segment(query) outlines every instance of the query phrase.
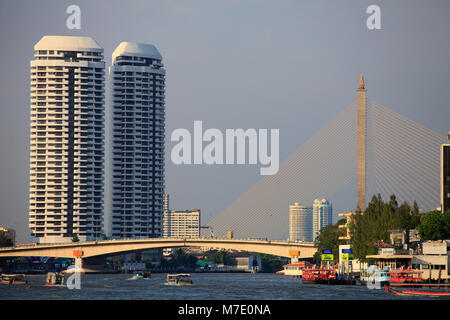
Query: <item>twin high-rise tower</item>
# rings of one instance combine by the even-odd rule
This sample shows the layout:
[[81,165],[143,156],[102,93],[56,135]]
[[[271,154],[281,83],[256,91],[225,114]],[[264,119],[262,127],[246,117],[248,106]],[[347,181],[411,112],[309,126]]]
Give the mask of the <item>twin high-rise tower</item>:
[[75,37],[45,36],[34,46],[34,58],[31,62],[31,116],[29,224],[32,234],[43,242],[58,242],[70,240],[75,235],[82,239],[94,239],[100,237],[103,231],[104,159],[104,69],[103,50],[92,38]]
[[325,198],[314,200],[312,208],[301,205],[298,203],[289,206],[289,241],[295,242],[296,241],[314,241],[319,234],[320,230],[332,223],[332,203]]
[[[41,243],[70,242],[76,235],[81,241],[101,238],[105,230],[114,238],[158,237],[162,234],[164,175],[165,72],[160,53],[153,45],[123,42],[114,51],[110,70],[111,102],[106,111],[112,118],[108,135],[112,141],[110,157],[112,164],[107,176],[112,192],[108,192],[110,207],[104,208],[105,189],[105,65],[102,48],[90,37],[44,36],[34,47],[34,58],[31,62],[31,113],[29,223],[31,234],[39,239]],[[362,74],[357,92],[358,132],[357,180],[358,206],[363,211],[366,205],[366,90]],[[109,217],[110,226],[104,226],[104,215]]]
[[[76,235],[81,241],[99,239],[104,234],[105,117],[105,64],[103,58],[103,50],[91,37],[45,36],[34,46],[34,58],[31,62],[31,116],[29,225],[32,236],[37,237],[41,243],[70,242]],[[112,236],[116,238],[129,237],[153,237],[161,235],[161,226],[164,186],[164,85],[165,72],[161,64],[162,57],[154,46],[134,43],[122,42],[114,52],[110,76],[112,90],[111,104],[106,111],[112,113],[112,165],[110,181],[112,185],[111,206],[105,213],[112,216]]]
[[161,236],[162,232],[163,199],[164,191],[164,154],[165,106],[164,98],[165,90],[165,71],[163,67],[161,55],[153,45],[125,42],[121,42],[113,53],[110,71],[110,78],[112,86],[112,110],[113,114],[112,137],[113,141],[112,150],[112,238],[144,238]]

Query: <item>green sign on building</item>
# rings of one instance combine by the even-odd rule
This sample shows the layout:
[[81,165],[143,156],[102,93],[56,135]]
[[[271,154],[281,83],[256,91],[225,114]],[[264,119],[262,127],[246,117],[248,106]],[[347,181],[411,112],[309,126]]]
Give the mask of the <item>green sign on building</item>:
[[346,260],[351,260],[353,259],[353,255],[349,253],[342,253],[341,256],[341,260],[348,261]]
[[322,254],[321,257],[322,261],[330,261],[334,260],[334,258],[333,254]]

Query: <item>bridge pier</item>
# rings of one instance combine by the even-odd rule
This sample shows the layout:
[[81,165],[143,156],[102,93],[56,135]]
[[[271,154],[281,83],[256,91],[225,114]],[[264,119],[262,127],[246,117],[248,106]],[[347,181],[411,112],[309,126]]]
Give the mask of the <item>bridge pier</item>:
[[83,258],[81,257],[75,257],[75,264],[74,262],[75,267],[80,269],[81,270],[83,266]]
[[83,268],[83,258],[80,256],[75,256],[74,259],[74,265],[68,267],[68,269],[64,272],[68,274],[77,273],[75,272],[85,273],[85,271]]
[[78,256],[74,257],[74,264],[75,268],[70,269],[66,272],[71,273],[78,271],[82,273],[93,272],[98,272],[103,270],[105,265],[105,257],[101,256],[85,258],[82,258],[81,256]]

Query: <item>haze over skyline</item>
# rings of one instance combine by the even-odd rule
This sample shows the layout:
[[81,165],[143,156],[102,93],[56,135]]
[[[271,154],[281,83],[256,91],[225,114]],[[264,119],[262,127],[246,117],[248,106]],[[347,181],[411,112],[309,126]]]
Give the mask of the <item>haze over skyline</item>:
[[[154,44],[161,53],[166,70],[166,190],[171,196],[171,207],[175,209],[200,208],[202,212],[202,224],[206,223],[260,179],[259,166],[185,166],[174,166],[169,158],[171,149],[170,134],[176,128],[192,129],[194,120],[202,120],[205,128],[280,128],[280,161],[285,158],[356,99],[359,76],[363,72],[369,97],[442,134],[448,133],[450,114],[449,102],[450,2],[442,0],[425,3],[418,1],[344,1],[340,2],[258,1],[128,1],[75,1],[4,1],[0,3],[1,70],[0,87],[2,114],[0,121],[0,145],[2,152],[0,164],[0,198],[1,204],[0,225],[17,229],[18,241],[28,241],[28,201],[30,85],[29,63],[33,55],[33,47],[43,35],[72,35],[91,36],[103,47],[107,69],[111,64],[111,52],[122,41],[135,41]],[[339,212],[354,209],[356,202],[356,188],[353,184],[332,199],[335,220]],[[65,9],[73,3],[81,7],[81,30],[67,30]],[[366,9],[372,3],[381,7],[381,30],[368,30],[366,26]],[[105,108],[109,108],[108,95]],[[286,216],[290,207],[286,203]]]

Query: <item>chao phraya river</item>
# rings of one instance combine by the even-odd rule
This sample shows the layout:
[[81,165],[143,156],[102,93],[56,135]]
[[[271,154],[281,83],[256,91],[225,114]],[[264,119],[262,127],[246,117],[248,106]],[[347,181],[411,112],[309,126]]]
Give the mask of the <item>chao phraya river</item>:
[[180,299],[206,300],[213,299],[227,299],[238,300],[251,299],[290,300],[313,299],[340,299],[349,300],[362,299],[367,300],[390,299],[411,299],[411,297],[401,297],[386,293],[383,287],[379,290],[374,289],[370,290],[365,286],[358,285],[350,286],[341,286],[302,284],[300,279],[280,275],[261,273],[256,274],[244,273],[192,273],[192,279],[194,284],[190,286],[166,286],[166,274],[152,274],[151,279],[142,279],[132,280],[132,274],[90,274],[81,276],[81,289],[70,289],[63,287],[44,287],[45,275],[27,275],[28,285],[8,285],[0,284],[0,299],[24,299],[29,300],[42,299],[46,300],[51,299],[73,300],[78,299],[88,300],[97,299],[150,299],[155,300]]

